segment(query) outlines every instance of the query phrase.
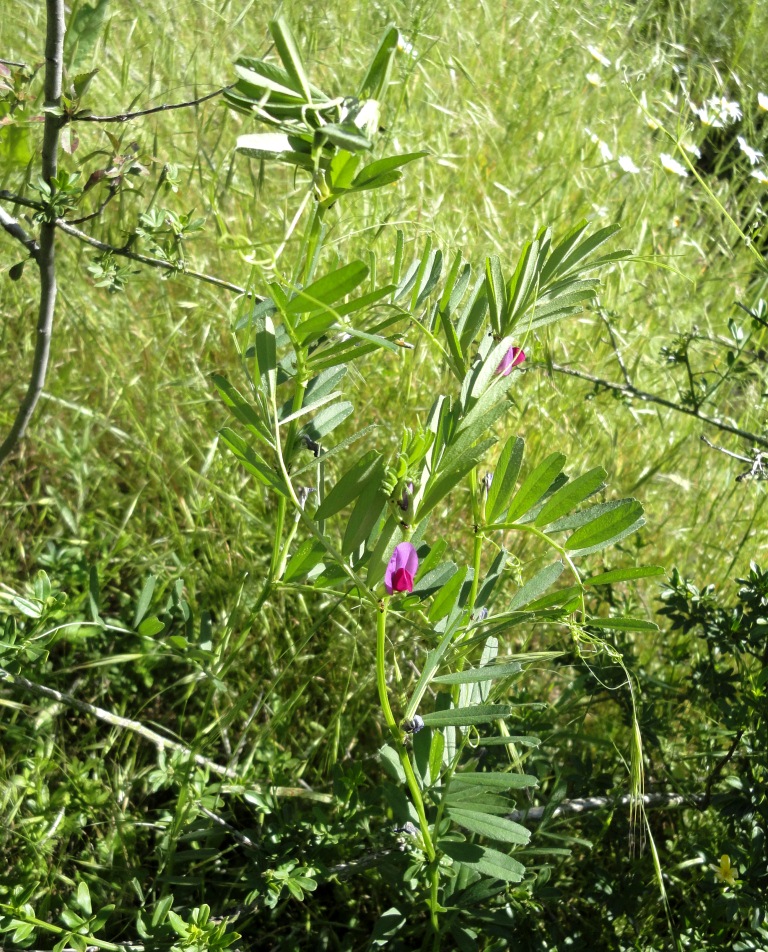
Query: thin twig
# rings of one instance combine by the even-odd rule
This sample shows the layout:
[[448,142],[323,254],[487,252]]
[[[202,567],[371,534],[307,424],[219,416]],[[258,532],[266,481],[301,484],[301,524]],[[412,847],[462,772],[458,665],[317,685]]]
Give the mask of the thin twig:
[[195,106],[220,95],[227,90],[232,88],[235,84],[231,84],[196,99],[179,103],[165,104],[130,113],[126,113],[109,116],[77,115],[70,117],[70,121],[107,123],[121,123],[156,113]]
[[[619,798],[593,797],[562,801],[550,814],[552,818],[571,816],[602,809],[625,807],[640,800],[646,809],[654,809],[690,806],[704,810],[709,804],[706,795],[695,795],[689,796],[657,793],[644,795],[640,798],[625,795]],[[539,821],[544,817],[547,807],[539,806],[526,809],[512,811],[507,817],[516,822]]]
[[[196,764],[219,776],[234,780],[244,785],[246,781],[235,769],[221,765],[195,752],[188,746],[159,734],[137,721],[126,718],[55,689],[31,681],[19,675],[14,675],[0,667],[0,682],[4,681],[33,695],[53,700],[118,728],[131,731],[151,743],[160,750],[174,751],[191,758]],[[303,798],[321,802],[332,802],[332,796],[298,787],[269,787],[249,784],[249,789],[279,797]]]
[[[56,228],[54,222],[44,221],[41,225],[38,250],[35,258],[40,274],[40,293],[33,365],[27,390],[7,437],[0,446],[0,467],[15,448],[25,432],[44,386],[49,356],[57,290],[55,266],[55,242]],[[46,109],[44,121],[41,169],[42,179],[49,184],[56,175],[61,121],[57,113],[61,102],[63,59],[63,45],[65,29],[63,0],[46,0],[46,33],[44,94]]]
[[29,66],[25,63],[0,58],[0,64],[8,66],[24,68],[25,69],[29,69]]
[[[130,259],[147,266],[157,268],[193,278],[241,295],[246,295],[257,303],[264,299],[260,296],[254,294],[243,287],[208,274],[181,267],[171,262],[134,252],[128,248],[115,246],[95,238],[75,227],[72,222],[64,219],[56,219],[55,224],[57,228],[85,243],[103,252]],[[7,190],[0,190],[0,200],[5,200],[38,210],[43,208],[42,203],[15,194]],[[92,216],[74,221],[83,221]],[[5,215],[0,208],[0,215]]]
[[[185,275],[241,295],[248,294],[247,289],[208,274],[189,270],[174,263],[133,252],[128,249],[114,246],[96,239],[62,219],[57,219],[55,225],[64,232],[101,251],[127,258],[148,266],[172,272],[179,275]],[[255,300],[262,300],[258,296],[249,294]]]
[[739,729],[736,734],[728,750],[725,754],[717,763],[711,772],[706,783],[704,798],[705,805],[709,806],[711,799],[711,793],[713,785],[725,767],[733,757],[745,732],[745,729]]
[[654,403],[684,414],[692,416],[703,423],[733,434],[768,448],[768,439],[705,415],[694,409],[683,406],[660,396],[643,391],[630,384],[618,384],[581,371],[551,363],[550,368],[557,372],[579,378],[613,391],[634,397],[645,402]]
[[0,206],[0,226],[10,235],[23,245],[34,260],[38,262],[39,250],[39,246],[36,240],[28,234],[15,218],[9,215]]

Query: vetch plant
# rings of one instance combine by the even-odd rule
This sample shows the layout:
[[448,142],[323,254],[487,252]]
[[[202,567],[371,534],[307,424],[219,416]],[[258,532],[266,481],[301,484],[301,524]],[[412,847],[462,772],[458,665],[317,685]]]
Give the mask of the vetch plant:
[[[265,603],[279,590],[330,594],[360,608],[359,637],[366,640],[375,617],[377,690],[388,737],[380,751],[381,764],[401,791],[394,814],[408,834],[405,861],[416,907],[426,909],[434,949],[448,933],[454,941],[469,941],[475,894],[491,896],[524,878],[540,853],[526,851],[531,832],[510,816],[518,792],[535,790],[538,778],[524,771],[526,746],[539,743],[508,728],[515,711],[508,691],[529,665],[558,655],[549,649],[515,654],[509,636],[523,625],[570,630],[579,650],[605,647],[594,630],[655,628],[640,618],[589,618],[584,595],[590,587],[662,573],[658,567],[586,572],[576,564],[620,541],[644,524],[638,500],[605,498],[606,472],[600,466],[574,477],[556,450],[534,466],[525,465],[523,437],[507,437],[489,480],[479,474],[497,440],[492,430],[515,409],[510,390],[525,378],[511,372],[527,359],[519,343],[594,301],[599,283],[593,273],[621,259],[626,253],[600,251],[616,232],[615,225],[589,234],[587,222],[576,223],[558,242],[546,227],[525,245],[511,274],[494,255],[478,273],[457,253],[444,273],[444,255],[428,240],[422,254],[406,269],[404,235],[397,231],[392,261],[352,260],[322,269],[327,214],[360,191],[389,186],[422,152],[385,156],[360,165],[374,144],[376,124],[361,124],[361,115],[378,115],[400,33],[389,28],[355,96],[331,98],[311,84],[287,23],[277,19],[270,27],[282,65],[244,57],[237,61],[239,80],[226,95],[235,108],[280,130],[241,136],[237,147],[245,157],[293,165],[310,179],[299,213],[307,217],[301,256],[290,278],[272,282],[256,305],[245,299],[236,327],[249,396],[218,375],[213,381],[240,428],[220,430],[220,439],[277,505],[270,573],[258,602]],[[342,389],[351,364],[377,352],[394,361],[402,353],[405,322],[421,332],[449,373],[448,381],[422,420],[404,404],[400,413],[408,422],[395,455],[378,446],[373,426],[351,427],[356,412]],[[515,535],[538,544],[553,560],[516,585],[520,567],[513,555]],[[412,682],[389,663],[389,649],[407,629],[418,674]],[[632,793],[637,797],[643,784],[638,732],[634,733]],[[401,927],[411,915],[405,907],[388,911],[387,928]],[[508,759],[481,761],[477,746],[508,751]]]

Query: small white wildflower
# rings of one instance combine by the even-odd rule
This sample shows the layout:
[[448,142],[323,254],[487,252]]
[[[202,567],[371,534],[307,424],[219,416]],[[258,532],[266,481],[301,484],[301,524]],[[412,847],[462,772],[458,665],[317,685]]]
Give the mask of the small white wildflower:
[[590,72],[586,74],[586,79],[592,86],[599,87],[603,85],[601,78],[598,73],[594,72]]
[[618,158],[618,163],[622,171],[632,174],[638,174],[640,171],[630,156],[623,155]]
[[758,105],[759,109],[764,111],[768,111],[768,95],[759,91],[757,94]]
[[763,157],[763,153],[750,147],[742,136],[738,136],[737,140],[741,150],[747,157],[750,162],[750,164],[754,166],[759,164],[760,159]]
[[418,58],[418,54],[413,45],[400,33],[399,36],[397,46],[397,50],[415,59]]
[[759,183],[764,185],[768,185],[768,175],[762,170],[758,169],[751,172],[751,176],[756,179]]
[[587,50],[594,59],[606,68],[611,66],[611,60],[606,57],[599,49],[592,45],[588,45]]
[[693,106],[693,110],[703,124],[715,128],[721,128],[742,118],[741,108],[738,102],[729,100],[725,97],[710,97],[699,110]]
[[678,175],[682,177],[687,177],[688,173],[685,167],[668,154],[662,153],[660,156],[660,162],[664,169],[670,172]]
[[684,142],[680,142],[680,147],[688,153],[698,158],[701,158],[701,151],[699,147],[692,143]]
[[598,148],[600,152],[601,156],[605,162],[609,162],[613,161],[613,155],[611,150],[607,143],[601,140],[600,140],[598,144]]

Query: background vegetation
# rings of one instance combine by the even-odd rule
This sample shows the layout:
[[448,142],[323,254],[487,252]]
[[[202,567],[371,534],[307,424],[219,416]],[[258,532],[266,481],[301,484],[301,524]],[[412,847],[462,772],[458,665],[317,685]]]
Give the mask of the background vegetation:
[[[638,681],[647,793],[681,794],[681,806],[648,813],[655,849],[631,849],[625,808],[561,816],[545,813],[532,845],[571,849],[570,857],[536,859],[525,882],[490,900],[473,925],[481,949],[757,949],[766,947],[765,634],[765,557],[764,483],[745,478],[766,431],[764,210],[766,187],[735,138],[766,152],[765,3],[468,4],[462,1],[283,4],[316,82],[335,90],[360,76],[385,25],[395,23],[405,37],[381,122],[395,151],[430,150],[396,185],[347,202],[332,221],[327,264],[375,253],[391,261],[398,227],[407,236],[406,259],[420,255],[427,240],[477,262],[490,253],[513,265],[523,242],[546,223],[559,232],[586,216],[598,227],[617,220],[633,257],[604,276],[599,307],[530,341],[510,433],[523,434],[532,457],[561,449],[577,471],[602,463],[614,493],[642,498],[648,526],[622,543],[626,560],[666,566],[669,585],[614,586],[594,610],[655,617],[664,630],[654,635],[619,634],[616,646]],[[1,911],[15,910],[6,948],[50,948],[104,906],[115,908],[88,928],[105,942],[188,948],[222,948],[237,930],[242,948],[418,948],[425,927],[417,914],[393,936],[382,913],[408,899],[385,779],[375,755],[384,735],[375,696],[374,647],[344,607],[314,594],[259,598],[272,547],[271,499],[217,445],[226,414],[209,380],[213,371],[238,379],[237,296],[221,287],[99,256],[80,241],[59,235],[61,288],[47,389],[23,447],[3,468],[0,486],[0,609],[27,639],[14,674],[107,711],[112,723],[53,696],[4,687],[0,696]],[[110,127],[80,122],[78,149],[61,164],[88,174],[120,160],[129,186],[87,226],[91,235],[120,247],[155,208],[206,220],[182,242],[188,267],[256,290],[291,271],[299,250],[294,221],[306,184],[291,172],[234,155],[235,138],[256,128],[216,100]],[[70,33],[67,56],[72,73],[98,67],[89,95],[102,115],[199,97],[232,81],[236,55],[267,55],[270,11],[250,2],[114,3],[94,3],[98,32]],[[526,756],[525,771],[539,777],[537,803],[626,793],[631,714],[618,670],[605,657],[580,658],[567,638],[551,645],[536,631],[522,647],[564,649],[562,663],[543,663],[517,686],[515,730],[543,738]],[[355,382],[357,413],[397,440],[404,394],[425,412],[446,371],[416,332],[413,349],[360,364]],[[6,432],[26,386],[38,289],[32,268],[0,285],[0,423]],[[38,132],[33,123],[0,126],[0,188],[32,196]],[[19,0],[0,21],[1,55],[34,67],[43,59],[44,7]],[[740,102],[743,119],[724,128],[704,125],[691,110],[715,95]],[[662,167],[677,138],[699,148],[685,177]],[[153,232],[136,240],[144,254],[174,254],[173,237]],[[178,742],[160,750],[119,720],[122,716]],[[40,75],[21,90],[27,117],[40,114]],[[5,271],[21,260],[20,247],[1,235]],[[237,784],[199,759],[237,767]],[[557,367],[620,385],[613,391]],[[138,625],[152,615],[164,623],[156,632]],[[397,661],[407,669],[410,646],[400,643]],[[514,552],[522,566],[536,555],[524,547]],[[718,428],[718,422],[753,435],[749,440]],[[629,155],[639,172],[624,171],[618,157]],[[744,458],[717,453],[701,436]],[[82,211],[99,207],[95,188]]]

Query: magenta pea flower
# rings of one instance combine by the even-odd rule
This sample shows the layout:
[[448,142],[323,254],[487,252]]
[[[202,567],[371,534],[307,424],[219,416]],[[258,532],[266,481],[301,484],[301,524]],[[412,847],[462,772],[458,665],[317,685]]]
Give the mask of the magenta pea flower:
[[385,572],[384,582],[386,591],[390,596],[394,592],[411,592],[413,588],[413,579],[418,569],[418,558],[415,547],[409,542],[402,542],[395,547]]
[[516,346],[512,346],[507,351],[496,369],[496,374],[506,376],[510,374],[513,368],[525,362],[526,356],[523,350]]

